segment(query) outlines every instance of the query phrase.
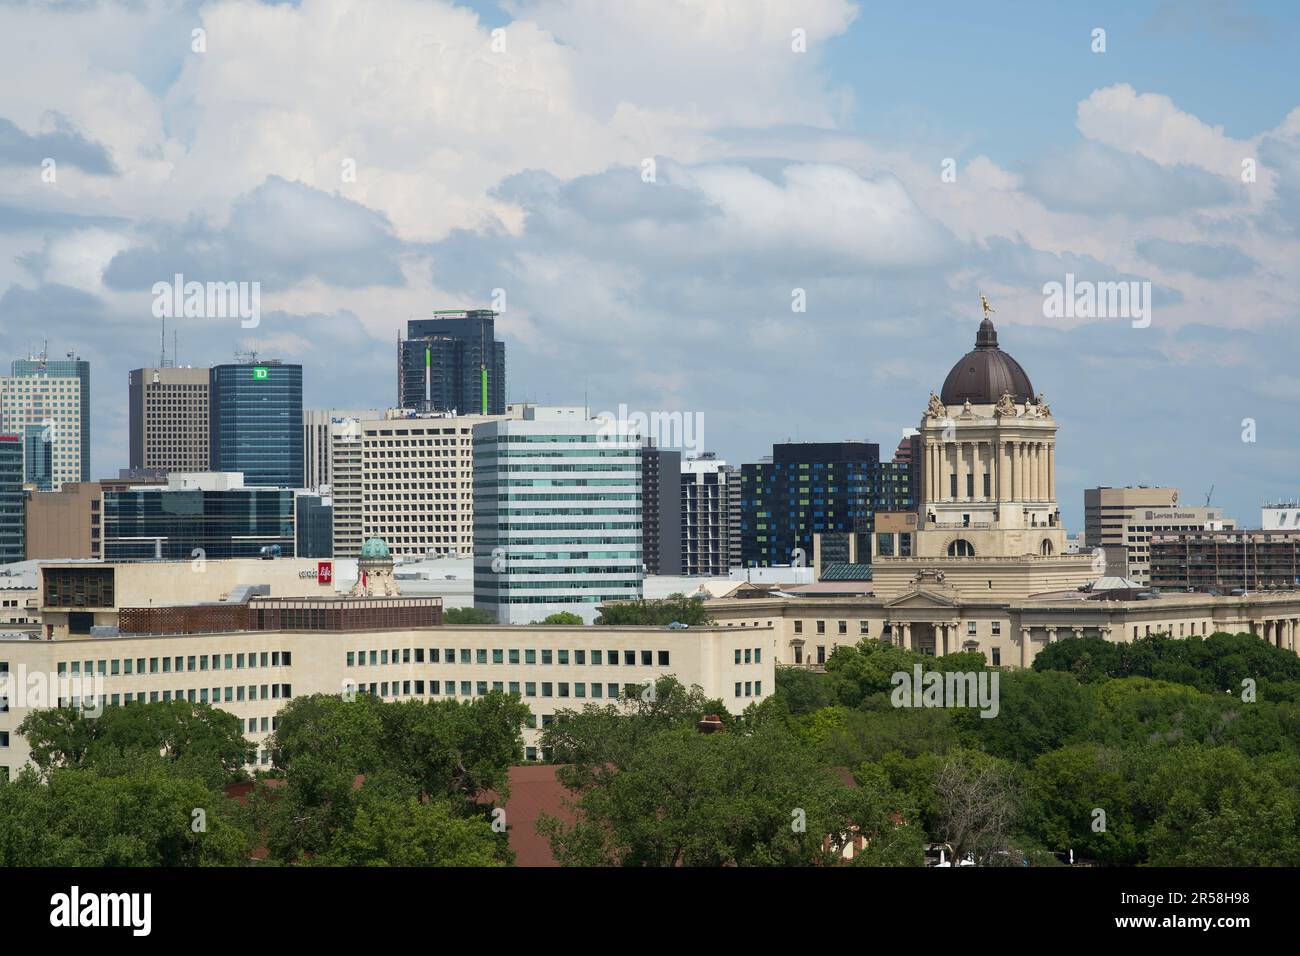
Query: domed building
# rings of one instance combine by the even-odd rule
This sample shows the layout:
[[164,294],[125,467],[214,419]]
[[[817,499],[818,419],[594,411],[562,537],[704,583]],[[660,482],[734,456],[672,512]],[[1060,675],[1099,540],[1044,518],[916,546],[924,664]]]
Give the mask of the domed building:
[[917,583],[919,571],[939,572],[946,586],[1003,598],[1083,584],[1093,575],[1087,556],[1068,555],[1056,497],[1056,420],[1041,393],[1035,393],[1028,374],[1015,358],[1000,348],[997,331],[986,310],[972,349],[953,365],[937,395],[932,392],[920,423],[921,476],[919,502],[909,556],[873,558],[876,592],[901,591]]
[[370,537],[362,547],[358,561],[358,577],[350,592],[351,597],[368,596],[379,596],[388,597],[401,595],[393,573],[393,560],[386,542],[380,537]]

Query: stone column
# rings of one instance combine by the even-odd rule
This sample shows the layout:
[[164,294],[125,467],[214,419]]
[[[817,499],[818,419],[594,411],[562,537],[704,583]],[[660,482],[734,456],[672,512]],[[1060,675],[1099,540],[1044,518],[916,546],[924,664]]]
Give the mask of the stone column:
[[1030,628],[1022,626],[1020,629],[1021,633],[1021,667],[1028,667],[1030,664]]
[[1072,637],[1076,638],[1080,638],[1083,636],[1084,628],[1082,625],[1071,625]]
[[1040,501],[1044,498],[1043,475],[1043,450],[1041,442],[1035,442],[1033,446],[1033,455],[1034,471],[1032,481],[1033,481],[1034,497],[1035,501]]
[[966,487],[966,478],[967,470],[964,451],[967,443],[961,442],[956,442],[954,446],[956,453],[956,463],[957,491],[956,500],[960,501],[965,499]]
[[902,630],[903,648],[909,651],[913,649],[912,644],[911,626],[907,623],[903,623],[901,626]]
[[1056,501],[1055,478],[1054,451],[1054,442],[1047,444],[1048,490],[1047,498],[1052,501]]
[[1020,472],[1020,461],[1021,445],[1017,440],[1009,444],[1009,470],[1010,500],[1020,500],[1022,483]]
[[1046,629],[1047,633],[1047,643],[1050,644],[1057,642],[1057,634],[1058,628],[1053,626]]

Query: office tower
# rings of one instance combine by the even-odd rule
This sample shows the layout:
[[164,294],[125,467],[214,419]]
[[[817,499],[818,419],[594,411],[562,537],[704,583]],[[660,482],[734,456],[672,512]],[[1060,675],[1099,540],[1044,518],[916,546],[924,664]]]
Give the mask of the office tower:
[[163,367],[133,369],[128,374],[129,442],[129,463],[131,468],[155,468],[170,471],[200,472],[210,470],[210,368]]
[[739,472],[711,453],[704,453],[695,458],[688,459],[681,464],[682,573],[688,575],[725,576],[732,565],[740,562],[739,552],[732,552],[733,529],[738,535],[739,518],[737,514],[733,528],[733,511],[739,508]]
[[916,507],[910,495],[910,463],[880,461],[878,444],[854,441],[831,443],[789,443],[773,445],[772,461],[741,466],[742,560],[746,568],[798,564],[811,565],[813,555],[813,534],[831,532],[870,533],[875,511],[901,511]]
[[301,488],[303,484],[302,366],[273,360],[217,365],[210,370],[210,470],[243,473],[245,485]]
[[922,439],[918,429],[910,428],[905,431],[895,452],[893,462],[907,465],[909,478],[908,493],[913,502],[919,502],[922,498],[922,488],[921,481],[922,469],[920,465],[922,458]]
[[[12,374],[15,379],[44,379],[50,382],[51,416],[58,428],[54,441],[54,451],[55,487],[66,481],[89,481],[91,444],[90,427],[91,387],[89,362],[69,352],[65,359],[49,359],[43,351],[40,355],[13,361]],[[56,380],[77,379],[78,385],[75,391],[66,385],[55,386]],[[22,424],[39,424],[38,420],[28,420]],[[12,426],[4,425],[5,430],[14,431]],[[68,407],[75,401],[75,408]],[[65,427],[70,434],[63,434]]]
[[295,518],[296,556],[302,558],[329,558],[333,556],[332,545],[332,502],[330,497],[300,492],[295,498]]
[[651,438],[643,441],[642,456],[643,557],[647,573],[661,575],[681,575],[682,569],[681,452],[658,449]]
[[191,560],[199,556],[206,560],[260,556],[264,547],[278,546],[283,557],[294,557],[296,548],[294,494],[290,489],[246,487],[239,473],[172,473],[166,486],[153,485],[103,491],[103,551],[105,560],[151,559]]
[[39,424],[23,425],[22,434],[24,466],[24,481],[34,486],[38,491],[47,492],[53,491],[54,475],[54,453],[53,428]]
[[303,410],[304,488],[315,490],[331,484],[332,462],[331,439],[331,426],[351,420],[372,420],[384,418],[384,412],[378,409],[352,410]]
[[1187,531],[1234,529],[1236,522],[1225,517],[1221,508],[1179,505],[1179,489],[1167,487],[1127,487],[1119,488],[1103,486],[1084,490],[1085,516],[1085,546],[1090,549],[1101,548],[1106,564],[1097,571],[1104,575],[1126,577],[1144,586],[1151,583],[1151,542],[1153,534],[1169,534]]
[[398,340],[398,405],[402,408],[424,412],[452,412],[464,414],[504,415],[506,391],[505,344],[495,339],[494,323],[497,313],[491,310],[436,311],[430,319],[408,320],[407,338]]
[[590,420],[583,407],[528,407],[520,419],[487,422],[474,427],[474,606],[494,612],[499,623],[530,623],[565,610],[591,624],[603,602],[639,599],[642,595],[641,437],[605,419]]
[[23,486],[23,448],[21,439],[15,435],[0,435],[0,564],[25,560],[25,506]]
[[348,419],[332,425],[332,450],[333,550],[336,557],[358,557],[364,542],[374,537],[384,538],[393,556],[470,556],[474,550],[473,428],[491,417],[404,413],[394,409],[389,419]]
[[41,488],[56,490],[65,482],[89,480],[89,363],[71,356],[66,360],[48,360],[42,355],[12,362],[12,377],[0,379],[0,431],[19,436],[25,452],[30,449],[32,455],[24,470],[25,479]]

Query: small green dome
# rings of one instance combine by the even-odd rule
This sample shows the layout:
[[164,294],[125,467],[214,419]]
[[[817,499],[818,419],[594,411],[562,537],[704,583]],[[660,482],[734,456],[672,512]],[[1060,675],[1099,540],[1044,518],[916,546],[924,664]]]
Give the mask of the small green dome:
[[376,537],[372,537],[366,541],[361,551],[361,558],[388,558],[390,555],[389,549],[386,543],[382,538]]

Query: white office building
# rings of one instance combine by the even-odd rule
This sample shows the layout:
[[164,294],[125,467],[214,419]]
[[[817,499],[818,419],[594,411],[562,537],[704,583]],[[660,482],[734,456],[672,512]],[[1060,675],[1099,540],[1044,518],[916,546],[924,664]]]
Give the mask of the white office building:
[[474,427],[474,606],[494,612],[500,624],[531,623],[563,610],[574,613],[590,624],[597,617],[601,603],[641,598],[643,591],[641,437],[625,424],[609,419],[590,419],[581,406],[527,407],[509,412],[520,417],[480,424]]

